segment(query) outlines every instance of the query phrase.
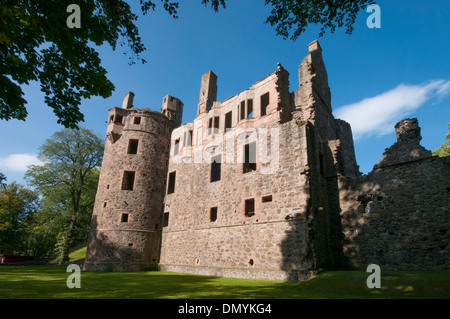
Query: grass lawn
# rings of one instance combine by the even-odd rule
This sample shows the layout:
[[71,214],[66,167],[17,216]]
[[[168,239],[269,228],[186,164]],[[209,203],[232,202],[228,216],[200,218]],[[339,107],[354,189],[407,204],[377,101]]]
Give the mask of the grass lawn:
[[[105,273],[81,271],[81,288],[68,288],[66,282],[71,273],[66,272],[67,267],[57,265],[55,260],[51,260],[48,265],[18,266],[0,266],[0,299],[192,299],[320,299],[324,298],[329,299],[417,298],[450,299],[450,272],[426,271],[381,271],[381,289],[367,289],[366,280],[370,273],[362,271],[326,271],[304,282],[290,282],[238,279],[154,271],[139,272]],[[70,261],[85,259],[86,245],[81,245],[71,249]]]
[[199,299],[204,298],[219,299],[224,298],[229,299],[244,298],[253,299],[336,298],[445,298],[450,298],[450,272],[422,271],[389,271],[384,274],[382,269],[381,289],[369,289],[366,285],[366,280],[369,273],[362,271],[334,271],[324,272],[304,282],[286,282],[259,280],[250,280],[161,272],[155,271],[120,273],[101,273],[81,271],[81,288],[69,289],[65,283],[70,273],[66,273],[66,267],[55,265],[41,265],[39,266],[0,266],[0,298],[16,299],[67,298],[89,298],[106,299],[117,298],[124,299],[131,298],[135,299],[148,298],[178,298]]

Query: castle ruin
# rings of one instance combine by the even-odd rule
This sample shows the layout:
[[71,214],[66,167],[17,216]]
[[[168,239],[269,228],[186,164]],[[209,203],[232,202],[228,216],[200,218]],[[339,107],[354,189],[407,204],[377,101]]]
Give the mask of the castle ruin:
[[121,108],[115,107],[109,110],[105,149],[90,231],[85,269],[95,271],[135,271],[151,269],[229,277],[283,280],[301,280],[309,277],[318,269],[363,268],[372,263],[391,269],[450,269],[449,255],[450,157],[442,158],[434,157],[420,145],[420,129],[416,119],[406,119],[396,125],[397,143],[387,149],[380,161],[368,175],[361,175],[356,161],[350,124],[332,115],[330,89],[319,43],[313,40],[298,69],[299,87],[290,93],[288,72],[279,63],[275,71],[238,94],[223,101],[217,101],[217,77],[211,70],[202,76],[197,115],[193,122],[182,124],[183,103],[177,98],[169,95],[164,97],[161,112],[133,107],[133,92],[127,93]]

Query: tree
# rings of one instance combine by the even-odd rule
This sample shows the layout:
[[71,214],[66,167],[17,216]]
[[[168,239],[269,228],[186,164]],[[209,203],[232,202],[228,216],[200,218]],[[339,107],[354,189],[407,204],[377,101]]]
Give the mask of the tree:
[[272,5],[271,15],[266,19],[266,23],[276,27],[276,33],[286,39],[296,40],[306,29],[309,24],[317,24],[322,26],[318,37],[323,36],[326,30],[330,29],[331,34],[335,32],[336,28],[346,27],[346,34],[351,34],[354,28],[354,24],[358,13],[372,3],[372,0],[299,0],[295,1],[289,0],[265,0],[266,5]]
[[7,180],[6,176],[2,173],[0,171],[0,188],[2,187],[6,187],[6,183],[5,183]]
[[[89,98],[93,96],[109,97],[114,89],[114,85],[106,77],[106,71],[101,65],[99,54],[91,47],[91,43],[98,46],[105,43],[116,49],[118,40],[121,46],[127,45],[131,50],[130,63],[135,63],[136,59],[146,63],[139,55],[145,50],[135,23],[137,16],[131,12],[130,6],[125,1],[117,0],[77,0],[83,24],[81,28],[69,28],[66,24],[68,18],[67,7],[74,1],[68,0],[59,1],[47,0],[5,0],[0,5],[0,62],[1,66],[0,83],[0,119],[14,119],[25,120],[27,115],[26,104],[20,85],[27,84],[31,81],[40,81],[41,89],[45,94],[45,102],[52,108],[58,119],[57,122],[67,127],[75,128],[85,118],[78,108],[82,98]],[[165,10],[175,17],[177,5],[166,0],[161,0]],[[154,2],[140,0],[141,8],[144,14],[156,7]]]
[[36,191],[29,190],[22,185],[13,182],[0,189],[0,251],[5,254],[21,253],[25,251],[25,246],[27,231],[30,223],[37,209],[38,199],[38,195]]
[[[57,122],[67,127],[74,128],[85,119],[80,109],[81,100],[94,96],[109,97],[115,88],[106,76],[107,72],[102,66],[100,56],[93,47],[108,44],[114,51],[118,44],[129,48],[130,64],[147,62],[140,56],[146,49],[142,42],[136,23],[138,17],[124,0],[77,0],[82,24],[80,28],[70,28],[67,21],[70,16],[66,10],[73,0],[3,0],[0,5],[0,119],[8,120],[12,119],[25,120],[27,116],[26,103],[21,85],[26,85],[31,81],[39,81],[47,104],[57,116]],[[320,36],[328,27],[333,33],[337,27],[346,26],[347,33],[351,33],[357,13],[371,1],[365,0],[342,0],[338,1],[326,0],[266,0],[264,4],[272,6],[271,14],[265,22],[276,27],[276,33],[287,39],[293,29],[291,39],[295,40],[306,28],[308,24],[314,23],[323,25]],[[160,0],[164,10],[173,18],[178,18],[177,11],[179,5],[177,1]],[[226,8],[226,0],[201,0],[202,4],[218,12],[220,7]],[[141,11],[144,15],[156,8],[156,0],[140,0]]]
[[45,163],[41,165],[32,165],[24,176],[30,184],[38,189],[43,198],[41,218],[45,220],[50,220],[52,215],[56,215],[61,227],[58,233],[58,239],[61,253],[60,262],[68,261],[69,255],[69,248],[73,245],[79,231],[85,232],[83,237],[87,236],[89,222],[98,181],[99,172],[98,168],[101,164],[104,146],[102,139],[90,130],[81,127],[80,129],[72,129],[66,128],[59,132],[54,133],[52,137],[46,140],[39,150],[38,157]]
[[449,132],[447,132],[446,137],[446,139],[447,141],[440,145],[440,148],[432,151],[432,155],[441,157],[450,156],[450,124],[448,124]]

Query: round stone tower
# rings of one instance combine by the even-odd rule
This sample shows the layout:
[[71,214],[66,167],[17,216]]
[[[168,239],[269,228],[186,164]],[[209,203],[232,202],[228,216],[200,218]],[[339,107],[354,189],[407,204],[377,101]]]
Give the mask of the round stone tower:
[[[130,92],[125,97],[122,108],[115,107],[109,110],[105,148],[93,213],[84,269],[95,271],[136,271],[156,268],[158,263],[162,224],[163,207],[170,147],[170,138],[172,130],[181,124],[182,103],[176,97],[164,97],[162,113],[144,109],[135,109],[132,105],[134,94]],[[167,106],[173,108],[175,104],[176,110],[167,110]],[[172,101],[169,105],[166,100]]]

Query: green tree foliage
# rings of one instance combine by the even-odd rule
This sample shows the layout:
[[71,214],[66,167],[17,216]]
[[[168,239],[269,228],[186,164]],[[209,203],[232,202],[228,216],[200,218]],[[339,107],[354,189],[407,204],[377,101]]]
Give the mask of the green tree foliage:
[[[146,49],[142,42],[136,23],[138,18],[125,0],[80,0],[75,2],[80,7],[81,28],[69,28],[66,24],[68,16],[67,7],[74,2],[70,0],[3,0],[0,5],[0,119],[8,120],[12,119],[25,120],[27,116],[26,101],[20,85],[27,85],[31,81],[38,81],[45,96],[45,103],[52,108],[58,119],[57,122],[67,127],[74,128],[85,119],[79,108],[81,100],[94,96],[109,97],[114,89],[114,85],[106,77],[107,72],[101,65],[101,59],[94,47],[106,44],[115,50],[118,44],[128,48],[130,64],[147,61],[140,56]],[[276,27],[277,34],[286,38],[297,39],[310,23],[322,25],[321,36],[328,27],[333,33],[337,27],[346,27],[347,34],[352,32],[357,13],[371,2],[367,0],[342,0],[338,1],[324,0],[266,0],[264,4],[272,6],[271,14],[265,22]],[[173,18],[177,18],[179,2],[170,0],[150,1],[140,0],[141,13],[145,14],[156,9],[156,3],[161,3],[164,10]],[[226,0],[201,0],[202,5],[210,6],[216,13],[220,7],[225,8]]]
[[36,191],[29,190],[22,185],[13,182],[0,188],[0,253],[6,254],[23,253],[26,251],[26,238],[32,221],[36,212],[38,203],[38,195]]
[[345,27],[346,33],[351,34],[354,28],[353,26],[359,12],[364,9],[374,1],[368,0],[341,0],[337,1],[331,0],[299,0],[295,1],[289,0],[265,0],[265,4],[272,6],[271,14],[265,22],[275,27],[276,33],[286,39],[296,40],[301,34],[305,32],[308,25],[315,24],[322,26],[318,37],[322,37],[328,28],[332,34],[338,28]]
[[[82,28],[68,28],[66,22],[69,15],[66,8],[74,1],[68,0],[55,1],[51,0],[5,0],[0,3],[0,119],[14,119],[25,120],[27,115],[26,104],[20,85],[27,84],[31,81],[40,81],[41,89],[45,94],[45,102],[51,107],[58,118],[58,123],[73,128],[85,118],[78,108],[82,98],[89,98],[93,96],[109,97],[114,89],[114,85],[106,77],[107,71],[102,67],[99,55],[91,46],[107,44],[115,50],[117,45],[128,46],[130,50],[130,63],[135,63],[135,60],[146,61],[139,56],[145,49],[135,23],[137,17],[125,1],[115,0],[82,0],[75,2],[80,6],[82,21]],[[165,10],[175,16],[176,6],[167,0],[161,0]],[[142,10],[145,14],[156,5],[152,2],[140,0]]]
[[6,183],[5,183],[7,180],[6,176],[2,173],[0,171],[0,188],[3,187],[7,186],[6,185]]
[[446,139],[447,141],[440,145],[440,148],[432,151],[432,155],[441,157],[450,156],[450,124],[448,124],[449,132],[447,132],[446,137]]
[[61,261],[67,261],[70,247],[78,241],[86,239],[89,228],[91,214],[99,177],[99,167],[101,163],[104,146],[102,139],[90,130],[84,128],[76,129],[66,128],[46,140],[39,150],[38,157],[45,163],[41,165],[32,165],[26,173],[25,177],[29,183],[37,189],[42,196],[41,209],[37,217],[35,232],[36,238],[49,238],[49,236],[56,240],[59,249]]

